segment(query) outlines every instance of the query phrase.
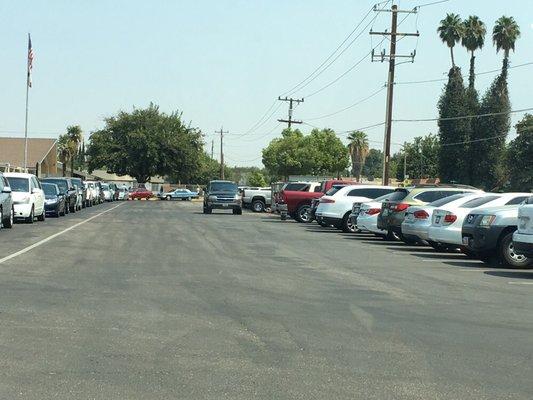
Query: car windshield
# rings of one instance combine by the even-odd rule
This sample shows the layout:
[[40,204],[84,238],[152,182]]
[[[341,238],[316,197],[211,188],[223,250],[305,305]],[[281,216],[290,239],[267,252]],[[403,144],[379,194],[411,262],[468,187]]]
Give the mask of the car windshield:
[[489,195],[487,196],[486,196],[471,200],[467,202],[460,207],[461,208],[469,209],[479,207],[498,198],[502,196],[496,195]]
[[43,190],[46,196],[53,196],[57,194],[57,189],[55,184],[45,183],[42,184]]
[[439,207],[461,198],[467,195],[467,193],[461,193],[459,194],[458,194],[442,198],[430,203],[428,203],[428,206],[437,207]]
[[20,177],[7,177],[8,181],[12,191],[15,192],[29,192],[29,179]]
[[103,184],[101,185],[102,189],[103,190],[109,190],[109,185],[105,184]]
[[43,181],[56,184],[59,187],[62,192],[64,192],[68,190],[68,184],[66,180],[60,179],[48,179],[48,178]]
[[326,196],[330,196],[335,194],[336,193],[346,185],[333,185],[325,194]]
[[212,182],[210,185],[210,191],[213,192],[237,192],[238,188],[236,184],[231,182]]

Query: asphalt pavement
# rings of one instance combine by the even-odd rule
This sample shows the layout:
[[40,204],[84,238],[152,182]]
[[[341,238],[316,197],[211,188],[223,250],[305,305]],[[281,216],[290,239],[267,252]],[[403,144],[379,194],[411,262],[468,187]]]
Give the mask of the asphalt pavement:
[[271,215],[246,212],[241,216],[217,211],[211,215],[202,215],[200,203],[138,201],[103,205],[43,223],[17,224],[12,230],[0,230],[0,399],[481,399],[533,399],[533,272],[492,268],[457,254],[439,254],[428,248],[386,242],[369,235],[344,234],[312,224],[303,225]]

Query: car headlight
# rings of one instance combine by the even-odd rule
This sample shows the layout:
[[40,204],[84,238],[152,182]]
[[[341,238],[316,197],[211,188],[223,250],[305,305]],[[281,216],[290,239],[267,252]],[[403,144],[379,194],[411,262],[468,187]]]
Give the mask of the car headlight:
[[480,222],[479,226],[486,227],[491,226],[494,221],[495,221],[496,217],[495,215],[487,215],[483,216]]
[[210,195],[208,198],[209,201],[217,201],[217,196],[213,195]]
[[241,198],[240,194],[236,194],[234,197],[235,200],[240,200]]
[[47,204],[54,204],[58,202],[58,199],[56,198],[52,198],[54,199],[46,199],[45,202]]

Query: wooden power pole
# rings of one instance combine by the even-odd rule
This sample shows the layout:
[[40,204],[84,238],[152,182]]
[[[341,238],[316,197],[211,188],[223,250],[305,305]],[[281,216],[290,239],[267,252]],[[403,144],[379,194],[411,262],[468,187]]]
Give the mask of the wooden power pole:
[[392,5],[391,9],[380,9],[374,8],[374,11],[381,12],[391,12],[392,16],[391,27],[391,31],[377,32],[370,31],[370,35],[377,35],[390,36],[390,49],[389,54],[385,54],[384,49],[379,55],[375,55],[372,49],[372,61],[384,61],[388,58],[389,64],[387,86],[386,116],[385,123],[384,144],[383,177],[383,185],[388,185],[390,180],[391,136],[392,124],[393,94],[396,58],[408,58],[413,62],[416,54],[416,50],[409,55],[400,55],[396,54],[396,49],[397,37],[412,36],[419,36],[419,32],[413,33],[397,33],[397,26],[398,24],[397,19],[398,13],[416,13],[418,9],[408,10],[398,10],[396,5]]
[[216,131],[214,132],[220,134],[220,179],[224,179],[224,162],[223,143],[223,135],[226,133],[230,133],[227,131],[223,131],[223,128],[221,127],[220,131]]
[[283,101],[289,102],[288,118],[287,120],[283,119],[278,119],[279,122],[286,123],[288,124],[288,128],[290,129],[292,124],[302,124],[302,120],[294,120],[292,119],[293,109],[293,102],[295,102],[298,104],[304,102],[304,99],[297,99],[289,98],[285,97],[285,98],[278,97],[278,100]]

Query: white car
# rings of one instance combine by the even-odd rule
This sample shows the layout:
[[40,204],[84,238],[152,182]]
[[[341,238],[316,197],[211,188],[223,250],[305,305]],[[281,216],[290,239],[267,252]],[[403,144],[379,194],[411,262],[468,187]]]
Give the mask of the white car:
[[518,212],[518,224],[517,231],[514,232],[513,237],[513,246],[517,253],[522,254],[529,258],[533,259],[533,195],[528,198],[524,204],[519,207]]
[[357,219],[352,222],[357,225],[358,230],[374,233],[376,236],[383,237],[387,237],[389,233],[385,230],[382,230],[377,227],[377,217],[381,210],[383,202],[389,199],[389,197],[393,195],[393,193],[390,193],[368,202],[360,204],[358,208],[355,212],[357,212]]
[[109,184],[105,183],[102,183],[101,185],[104,196],[104,200],[108,202],[109,202],[113,201],[113,197],[114,193],[110,187]]
[[445,249],[440,244],[430,241],[429,236],[429,228],[432,223],[432,217],[434,210],[445,206],[451,208],[459,207],[464,204],[472,200],[485,196],[484,192],[480,191],[471,193],[462,193],[446,197],[424,205],[416,206],[411,206],[407,208],[405,218],[401,225],[401,231],[403,236],[412,241],[417,241],[422,240],[427,241],[430,245],[438,250]]
[[29,223],[33,223],[36,216],[39,221],[45,221],[45,196],[41,184],[35,175],[26,173],[12,173],[4,173],[4,177],[8,180],[12,193],[14,208],[14,217],[17,219],[24,219]]
[[88,182],[84,182],[84,186],[86,190],[86,204],[89,208],[90,207],[93,205],[94,201],[94,195],[93,186]]
[[92,181],[87,181],[86,183],[88,186],[91,192],[92,200],[92,204],[98,204],[100,203],[100,199],[99,190],[96,184],[96,182]]
[[529,197],[529,193],[488,193],[483,197],[469,201],[458,207],[444,207],[434,210],[432,220],[432,224],[428,231],[429,240],[436,243],[440,246],[453,245],[458,247],[462,245],[462,227],[465,217],[475,208],[482,208],[502,206],[506,205],[519,204]]
[[395,187],[389,186],[363,185],[349,185],[341,187],[334,187],[321,197],[315,215],[317,221],[321,221],[326,225],[332,225],[339,229],[341,229],[345,232],[355,232],[357,228],[349,217],[352,210],[352,207],[355,202],[362,203],[367,202],[394,191]]

